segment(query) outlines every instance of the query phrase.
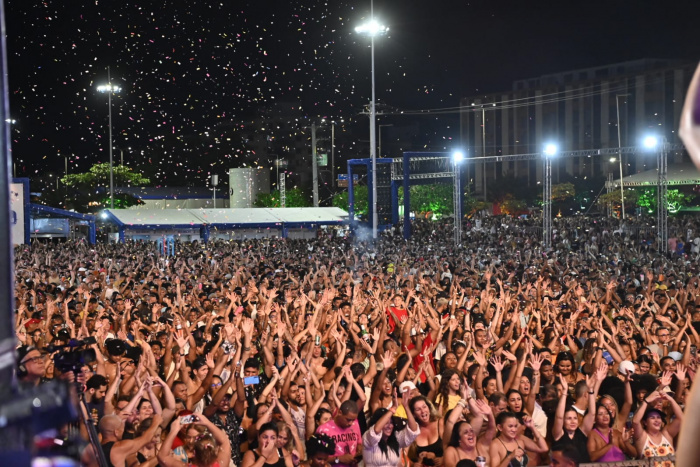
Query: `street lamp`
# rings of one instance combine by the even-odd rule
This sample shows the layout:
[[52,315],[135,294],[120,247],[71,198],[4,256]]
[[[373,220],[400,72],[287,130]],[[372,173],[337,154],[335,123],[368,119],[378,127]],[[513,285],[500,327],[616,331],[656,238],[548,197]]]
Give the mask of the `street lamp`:
[[374,37],[386,33],[389,29],[374,20],[373,14],[373,1],[371,1],[370,21],[355,28],[356,32],[370,36],[371,56],[371,90],[370,113],[370,152],[372,171],[371,181],[372,185],[372,235],[375,240],[377,236],[378,216],[377,207],[376,163],[376,145],[375,122],[376,118],[375,105],[375,77],[374,54]]
[[558,151],[558,147],[554,143],[549,143],[544,146],[543,154],[544,170],[543,197],[543,233],[544,247],[548,249],[551,245],[552,235],[552,186],[551,165],[551,161],[556,155]]
[[454,220],[454,237],[455,247],[461,244],[462,234],[462,215],[461,204],[462,200],[461,185],[461,178],[460,167],[465,158],[464,154],[461,150],[457,150],[452,153],[452,158],[454,170],[453,204]]
[[109,153],[110,175],[110,208],[114,210],[114,197],[113,174],[113,157],[112,134],[112,109],[111,100],[112,94],[120,93],[121,89],[119,86],[112,85],[111,80],[110,67],[107,67],[108,73],[108,83],[105,85],[101,85],[97,87],[97,91],[103,93],[107,93],[108,97],[109,127]]

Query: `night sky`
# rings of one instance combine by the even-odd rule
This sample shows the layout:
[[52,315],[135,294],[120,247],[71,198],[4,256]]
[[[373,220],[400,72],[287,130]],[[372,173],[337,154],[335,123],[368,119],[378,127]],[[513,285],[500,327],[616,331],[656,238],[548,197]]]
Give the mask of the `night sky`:
[[[202,184],[210,172],[222,173],[230,167],[270,163],[250,150],[250,122],[263,107],[286,102],[296,117],[278,138],[291,137],[319,118],[344,119],[356,138],[367,139],[367,117],[360,114],[370,97],[370,41],[353,31],[369,14],[369,2],[295,0],[279,1],[64,1],[9,0],[6,4],[8,56],[13,153],[18,163],[17,176],[29,176],[39,185],[48,171],[63,174],[63,154],[70,153],[69,172],[83,171],[96,162],[107,162],[107,96],[97,92],[96,87],[106,82],[109,65],[113,83],[124,90],[113,99],[114,146],[131,148],[124,159],[150,176],[156,185]],[[405,110],[456,107],[460,97],[510,89],[512,81],[544,74],[642,58],[700,59],[700,40],[696,37],[700,7],[696,2],[606,1],[572,2],[526,1],[376,0],[375,17],[390,27],[389,34],[376,40],[377,99],[386,109]],[[428,128],[425,146],[434,148],[457,136],[456,114],[420,117]],[[357,158],[357,147],[345,140],[341,153]],[[390,120],[400,126],[402,116]]]

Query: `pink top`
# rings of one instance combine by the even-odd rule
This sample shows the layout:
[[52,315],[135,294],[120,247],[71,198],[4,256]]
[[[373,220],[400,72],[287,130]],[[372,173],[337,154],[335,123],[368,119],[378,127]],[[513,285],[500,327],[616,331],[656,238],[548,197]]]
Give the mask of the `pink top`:
[[[358,445],[362,443],[362,437],[357,419],[347,428],[341,428],[336,424],[334,418],[329,421],[317,428],[316,433],[324,434],[329,436],[334,439],[336,445],[335,456],[341,456],[347,454],[355,455],[358,450]],[[336,466],[343,467],[351,467],[350,464],[337,463]]]
[[[600,458],[595,462],[607,462],[622,461],[628,459],[624,453],[621,449],[614,445],[612,445],[610,449]],[[593,430],[607,443],[609,443],[609,438],[605,436],[596,428]]]

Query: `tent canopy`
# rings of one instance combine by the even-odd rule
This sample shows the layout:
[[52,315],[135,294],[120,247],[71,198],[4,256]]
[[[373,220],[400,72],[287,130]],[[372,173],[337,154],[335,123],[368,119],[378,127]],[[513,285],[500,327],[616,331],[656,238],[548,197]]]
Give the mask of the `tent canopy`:
[[348,214],[340,208],[324,208],[245,208],[211,209],[105,209],[103,216],[115,222],[119,227],[129,229],[152,229],[160,227],[187,228],[208,226],[221,229],[232,228],[284,227],[290,228],[301,227],[308,227],[312,225],[338,225],[346,222]]
[[[693,185],[700,184],[700,171],[691,163],[669,165],[667,171],[667,185]],[[628,176],[623,178],[623,186],[628,187],[655,186],[658,180],[657,169],[656,168],[640,173]],[[612,187],[620,187],[620,180],[618,179],[612,182]]]

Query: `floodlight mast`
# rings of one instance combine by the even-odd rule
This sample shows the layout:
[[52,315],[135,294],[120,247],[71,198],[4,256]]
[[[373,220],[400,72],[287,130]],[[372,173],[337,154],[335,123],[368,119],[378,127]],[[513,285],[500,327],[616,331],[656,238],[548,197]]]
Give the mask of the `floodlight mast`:
[[551,160],[557,153],[558,149],[556,145],[550,143],[550,144],[545,145],[543,153],[544,172],[543,195],[543,245],[545,249],[549,249],[551,247],[552,237],[552,188],[551,165]]
[[460,172],[461,164],[464,159],[464,153],[461,151],[455,151],[452,156],[454,172],[453,181],[454,181],[453,192],[454,234],[454,239],[455,247],[458,247],[462,242],[462,216],[461,203],[462,199],[461,184],[461,170]]
[[667,190],[668,186],[667,173],[667,162],[669,146],[664,136],[660,138],[651,135],[644,138],[643,145],[648,149],[656,151],[657,163],[657,240],[659,252],[664,254],[668,253],[668,195]]
[[386,33],[388,28],[382,25],[375,20],[373,14],[373,2],[371,0],[370,21],[355,28],[356,32],[370,36],[371,58],[371,88],[370,113],[370,147],[371,169],[372,174],[371,179],[372,188],[371,193],[372,231],[373,240],[377,238],[378,218],[377,206],[376,159],[376,124],[375,91],[374,37]]

